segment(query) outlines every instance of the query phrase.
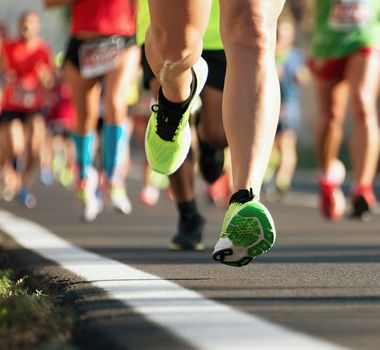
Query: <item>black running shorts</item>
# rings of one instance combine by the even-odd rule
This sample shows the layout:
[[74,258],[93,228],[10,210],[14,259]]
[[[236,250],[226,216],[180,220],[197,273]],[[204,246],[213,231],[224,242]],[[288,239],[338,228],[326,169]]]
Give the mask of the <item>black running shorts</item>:
[[[79,70],[80,69],[79,56],[79,51],[81,44],[88,41],[89,40],[79,39],[75,37],[70,37],[70,38],[68,42],[65,55],[64,62],[69,61]],[[130,36],[120,36],[123,40],[123,48],[128,48],[136,44],[136,37],[137,36],[134,35]]]
[[31,111],[19,111],[7,110],[3,110],[0,115],[0,123],[6,123],[11,121],[15,119],[19,119],[22,123],[26,122],[28,119],[38,114],[42,116],[42,112],[41,110]]

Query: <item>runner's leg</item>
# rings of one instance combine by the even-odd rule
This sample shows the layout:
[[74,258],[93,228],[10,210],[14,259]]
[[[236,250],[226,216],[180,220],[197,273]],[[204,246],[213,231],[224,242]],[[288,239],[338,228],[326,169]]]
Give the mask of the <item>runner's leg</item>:
[[347,68],[347,79],[351,88],[351,103],[354,125],[351,141],[352,160],[354,171],[354,180],[356,184],[372,184],[377,169],[377,165],[379,154],[379,129],[377,103],[379,87],[380,67],[380,54],[376,52],[369,55],[355,54],[349,60]]
[[[104,79],[105,122],[103,129],[103,153],[104,169],[110,182],[115,181],[114,176],[118,166],[126,157],[128,135],[126,125],[127,111],[126,92],[131,84],[139,63],[139,52],[136,46],[124,50],[120,55],[120,63],[118,67],[106,75]],[[123,181],[125,179],[117,179]]]
[[275,134],[279,111],[279,86],[274,57],[276,34],[276,23],[285,1],[281,0],[244,0],[238,1],[220,0],[221,18],[221,33],[228,63],[227,68],[223,101],[223,116],[224,126],[231,153],[233,181],[233,192],[252,187],[254,194],[259,195],[262,182],[269,159]]
[[35,167],[38,163],[41,154],[41,150],[46,136],[46,129],[45,125],[44,120],[41,114],[36,114],[29,117],[24,123],[24,129],[26,144],[26,153],[25,164],[23,174],[23,186],[29,189],[32,185],[33,181],[33,172]]
[[97,192],[99,181],[98,173],[92,168],[92,164],[94,156],[96,139],[96,127],[99,114],[99,110],[101,86],[97,79],[83,79],[78,70],[69,60],[64,66],[65,76],[68,82],[71,92],[73,104],[77,113],[78,120],[75,132],[73,133],[73,137],[76,149],[76,162],[79,170],[78,195],[84,205],[83,217],[87,221],[93,221],[102,209],[102,202],[97,196]]
[[322,214],[329,219],[334,220],[340,219],[344,213],[345,209],[345,200],[344,195],[340,187],[344,179],[345,170],[342,163],[337,160],[341,143],[343,136],[343,123],[345,117],[348,93],[348,83],[340,77],[327,79],[321,78],[316,78],[316,90],[320,111],[320,116],[316,125],[316,152],[321,169],[321,173],[319,178],[320,190],[320,209]]
[[262,183],[271,152],[278,120],[280,104],[280,94],[275,62],[276,25],[285,1],[273,0],[244,0],[238,1],[220,0],[221,33],[227,60],[227,67],[223,100],[223,119],[227,140],[230,148],[233,182],[233,194],[223,222],[221,233],[213,254],[214,259],[228,265],[243,266],[249,263],[253,258],[266,252],[273,246],[276,234],[274,224],[269,212],[258,200]]
[[343,136],[343,124],[345,116],[348,93],[348,86],[346,82],[341,79],[319,79],[317,78],[315,82],[316,91],[319,108],[319,117],[316,124],[316,149],[317,157],[323,174],[326,173],[330,167],[334,159],[338,157],[339,150]]
[[280,192],[287,191],[291,183],[293,176],[297,163],[297,135],[295,131],[288,129],[290,130],[285,130],[278,134],[276,138],[278,137],[278,148],[281,154],[280,159],[280,163],[277,170],[276,175],[276,185]]
[[103,150],[103,167],[109,182],[109,192],[112,203],[115,208],[125,214],[129,214],[132,209],[130,201],[127,196],[124,183],[126,174],[123,170],[126,166],[128,151],[128,133],[126,121],[127,115],[127,109],[126,92],[131,85],[135,75],[140,59],[138,47],[134,46],[123,50],[119,57],[120,63],[117,68],[107,74],[104,78],[105,123],[103,127],[103,140],[102,144]]
[[95,142],[95,132],[97,121],[99,114],[100,88],[99,82],[95,79],[82,79],[78,70],[72,63],[66,62],[64,67],[65,75],[71,90],[72,100],[78,116],[77,126],[74,135],[74,139],[76,146],[77,163],[79,172],[79,177],[84,180],[87,176],[87,172],[92,163],[93,157],[92,149],[93,149]]
[[[190,87],[192,80],[192,75],[190,69],[198,60],[201,54],[202,48],[202,37],[207,25],[211,6],[211,1],[207,0],[149,0],[151,23],[146,36],[145,48],[148,61],[155,75],[161,83],[163,94],[170,102],[184,102],[190,95]],[[168,13],[176,15],[168,16]]]
[[380,63],[380,54],[376,50],[366,54],[360,53],[355,54],[350,58],[348,63],[347,78],[351,87],[352,115],[353,113],[354,129],[351,138],[351,150],[354,173],[354,183],[352,195],[353,209],[352,216],[366,219],[376,203],[376,198],[373,192],[372,185],[377,169],[379,154],[379,129],[377,104],[379,91]]

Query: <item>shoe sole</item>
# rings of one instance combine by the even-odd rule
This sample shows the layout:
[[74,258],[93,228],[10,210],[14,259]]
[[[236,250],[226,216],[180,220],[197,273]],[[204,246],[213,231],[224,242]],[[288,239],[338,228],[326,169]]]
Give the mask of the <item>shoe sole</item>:
[[127,210],[119,207],[114,207],[116,213],[117,213],[125,215],[130,215],[132,212],[132,208]]
[[116,213],[127,215],[130,215],[132,212],[132,205],[129,200],[129,204],[124,207],[122,206],[124,205],[119,205],[118,203],[114,203],[111,198],[111,202],[114,209]]
[[[237,209],[237,210],[232,216],[226,227],[227,238],[232,242],[233,246],[213,252],[213,259],[229,266],[241,267],[246,265],[251,262],[254,258],[263,254],[270,250],[274,244],[276,237],[275,227],[269,211],[260,202],[250,203]],[[233,256],[236,249],[246,248],[247,255],[235,261],[226,261],[226,258]]]
[[96,210],[95,210],[88,212],[85,204],[84,208],[82,218],[84,222],[89,223],[93,222],[103,210],[104,209],[104,205],[101,199],[93,199],[97,201],[97,206]]
[[244,257],[239,260],[232,262],[225,261],[225,257],[233,255],[233,249],[229,248],[217,252],[213,254],[213,259],[223,264],[234,267],[243,267],[249,264],[253,259],[253,257]]

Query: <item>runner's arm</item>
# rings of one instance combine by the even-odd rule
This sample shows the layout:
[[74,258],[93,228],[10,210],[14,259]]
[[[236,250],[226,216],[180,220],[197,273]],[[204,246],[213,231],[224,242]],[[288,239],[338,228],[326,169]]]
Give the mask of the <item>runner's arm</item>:
[[304,85],[308,83],[311,79],[311,77],[309,69],[304,65],[303,65],[299,67],[295,73],[295,78],[296,82],[300,85]]
[[54,66],[52,61],[52,57],[50,49],[46,46],[45,51],[43,57],[42,57],[40,62],[37,64],[36,68],[37,72],[40,82],[43,86],[45,89],[49,90],[53,87],[54,83],[54,76],[53,72],[54,70]]
[[1,47],[0,50],[0,76],[4,75],[3,74],[3,68],[4,70],[3,65],[3,53]]
[[44,4],[46,8],[60,5],[64,5],[72,3],[75,0],[44,0]]
[[3,42],[0,46],[0,77],[2,77],[2,79],[5,75],[4,57],[4,47]]

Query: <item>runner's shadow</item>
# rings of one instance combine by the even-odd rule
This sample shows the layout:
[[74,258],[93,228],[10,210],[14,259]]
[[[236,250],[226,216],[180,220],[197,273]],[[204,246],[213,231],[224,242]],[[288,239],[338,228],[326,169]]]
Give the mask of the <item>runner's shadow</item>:
[[[57,257],[61,263],[64,263],[70,266],[79,263],[90,263],[95,266],[100,265],[105,263],[98,259],[97,255],[121,262],[121,263],[133,265],[207,265],[214,264],[221,265],[212,259],[212,250],[208,249],[201,251],[169,251],[168,249],[160,247],[135,247],[131,248],[119,247],[98,247],[85,246],[84,249],[91,253],[94,253],[98,255],[89,254],[79,255],[69,249],[61,248],[53,249],[55,248],[44,249],[44,253],[52,257]],[[256,264],[302,264],[306,263],[317,264],[334,264],[357,263],[376,264],[380,263],[380,246],[334,246],[328,245],[291,247],[278,245],[270,252],[260,257],[253,262]],[[31,253],[30,252],[17,246],[8,250],[10,254],[25,257]],[[50,263],[46,261],[45,265]]]

